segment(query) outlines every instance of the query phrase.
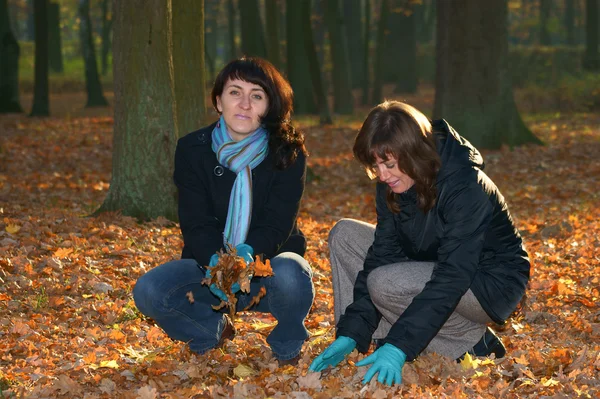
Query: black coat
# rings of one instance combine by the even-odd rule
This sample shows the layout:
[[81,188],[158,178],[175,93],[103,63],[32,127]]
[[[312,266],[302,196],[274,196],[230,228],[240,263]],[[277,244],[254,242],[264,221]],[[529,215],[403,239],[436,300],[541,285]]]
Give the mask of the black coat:
[[[193,258],[201,265],[208,265],[210,257],[223,247],[223,236],[228,210],[230,194],[236,177],[234,173],[219,163],[212,149],[212,133],[215,123],[197,131],[193,132],[178,140],[175,158],[174,180],[179,192],[178,208],[180,225],[184,242],[181,258]],[[274,165],[272,154],[268,155],[252,172],[253,195],[252,200],[252,216],[246,243],[254,249],[255,255],[261,254],[266,258],[271,258],[282,252],[294,252],[303,256],[306,249],[306,239],[297,226],[297,216],[305,183],[306,159],[303,154],[299,154],[296,161],[285,170],[278,170]]]
[[363,270],[359,274],[354,287],[354,301],[339,320],[337,334],[355,339],[359,350],[367,352],[373,333],[382,317],[370,299],[366,283],[369,272],[380,266],[409,260],[437,262],[431,279],[394,324],[383,342],[392,344],[404,351],[409,361],[415,359],[437,333],[454,310],[462,296],[470,288],[490,318],[497,323],[503,323],[516,307],[524,294],[530,271],[530,264],[520,236],[513,222],[503,197],[495,185],[483,172],[483,159],[477,150],[467,141],[460,137],[444,120],[433,122],[434,136],[437,150],[441,158],[441,167],[436,181],[437,195],[435,206],[425,214],[417,207],[415,187],[398,196],[401,213],[395,215],[386,207],[386,184],[377,183],[377,223],[374,242],[368,251]]

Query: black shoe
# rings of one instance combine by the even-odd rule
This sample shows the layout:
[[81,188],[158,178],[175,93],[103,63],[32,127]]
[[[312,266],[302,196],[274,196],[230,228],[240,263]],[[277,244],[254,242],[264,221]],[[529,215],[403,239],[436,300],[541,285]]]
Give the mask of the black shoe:
[[231,320],[228,315],[224,315],[226,322],[224,327],[220,338],[215,348],[220,348],[224,345],[226,340],[232,340],[236,334],[236,330]]
[[494,353],[496,359],[504,357],[506,353],[506,349],[503,344],[499,337],[488,327],[487,327],[485,332],[481,340],[468,352],[472,355],[482,357],[487,357]]

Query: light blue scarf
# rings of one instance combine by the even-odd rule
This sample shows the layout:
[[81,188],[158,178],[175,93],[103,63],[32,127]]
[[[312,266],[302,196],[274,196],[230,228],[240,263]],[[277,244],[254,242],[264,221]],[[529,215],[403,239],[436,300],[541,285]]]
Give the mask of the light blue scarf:
[[268,133],[262,126],[240,141],[233,141],[228,132],[222,115],[212,133],[212,149],[215,153],[219,162],[237,175],[230,196],[227,218],[224,233],[224,244],[226,248],[228,244],[235,246],[245,242],[250,225],[252,210],[252,170],[264,160],[268,152]]

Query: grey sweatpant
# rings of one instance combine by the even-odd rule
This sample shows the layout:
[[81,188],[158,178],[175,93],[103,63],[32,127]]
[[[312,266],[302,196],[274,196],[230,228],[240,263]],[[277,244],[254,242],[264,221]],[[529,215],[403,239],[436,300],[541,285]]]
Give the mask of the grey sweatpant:
[[[371,272],[367,280],[367,285],[371,299],[383,316],[373,336],[374,339],[385,338],[393,324],[410,304],[415,296],[421,292],[432,274],[434,263],[414,261],[381,266]],[[351,219],[342,219],[334,226],[329,235],[329,245],[334,295],[335,324],[353,300],[353,289],[358,273],[362,269],[367,252],[374,240],[375,225]],[[470,288],[461,299],[456,309],[423,352],[434,352],[455,359],[471,349],[484,335],[486,324],[492,321],[482,308]]]

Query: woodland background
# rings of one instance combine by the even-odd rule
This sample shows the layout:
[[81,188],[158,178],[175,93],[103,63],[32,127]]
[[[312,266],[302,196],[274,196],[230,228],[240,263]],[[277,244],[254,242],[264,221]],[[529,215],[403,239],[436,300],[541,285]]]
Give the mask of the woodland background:
[[[600,398],[600,228],[599,185],[600,165],[599,0],[287,0],[59,0],[0,0],[0,398],[393,398],[397,397],[506,398]],[[369,109],[385,98],[407,101],[433,117],[444,117],[483,151],[487,172],[505,195],[534,265],[526,305],[502,327],[496,327],[509,352],[502,360],[471,359],[461,364],[431,354],[405,366],[402,385],[394,387],[360,383],[365,370],[353,365],[363,356],[354,352],[348,361],[322,373],[308,373],[309,362],[334,339],[333,302],[326,235],[337,220],[346,216],[374,222],[374,187],[351,156],[352,141]],[[313,267],[317,297],[306,323],[311,333],[298,367],[277,368],[264,339],[275,322],[270,316],[243,312],[235,321],[240,334],[223,348],[197,357],[182,342],[173,342],[136,310],[130,293],[138,277],[149,269],[178,256],[182,245],[175,214],[175,194],[171,182],[173,149],[176,138],[216,118],[207,98],[215,74],[229,59],[243,54],[263,55],[277,65],[290,80],[295,92],[295,125],[307,134],[309,175],[298,222],[308,238],[307,258]]]

